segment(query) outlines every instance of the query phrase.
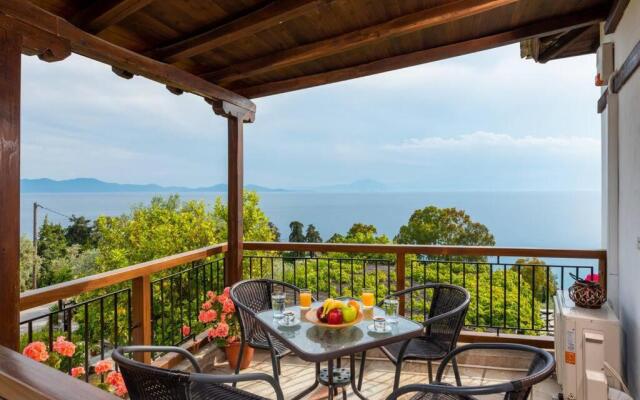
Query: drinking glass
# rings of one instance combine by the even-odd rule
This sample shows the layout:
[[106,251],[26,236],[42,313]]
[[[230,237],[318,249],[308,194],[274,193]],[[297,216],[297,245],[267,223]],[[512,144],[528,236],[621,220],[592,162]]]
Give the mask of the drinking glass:
[[306,309],[310,308],[312,303],[312,298],[311,291],[308,289],[301,289],[299,295],[300,307]]
[[373,290],[369,289],[363,289],[361,299],[364,307],[367,308],[373,307],[375,302],[375,298]]
[[273,315],[274,319],[279,319],[283,317],[283,314],[285,310],[286,293],[281,290],[274,290],[271,296]]
[[399,304],[399,300],[397,296],[389,296],[384,300],[383,304],[383,308],[385,311],[386,320],[390,323],[398,323]]

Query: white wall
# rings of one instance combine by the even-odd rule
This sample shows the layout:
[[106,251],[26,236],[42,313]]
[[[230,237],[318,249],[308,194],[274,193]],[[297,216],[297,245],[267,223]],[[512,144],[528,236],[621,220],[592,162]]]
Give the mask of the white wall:
[[[609,229],[605,228],[604,232],[607,248],[613,253],[613,264],[617,260],[617,265],[610,265],[612,272],[610,276],[610,296],[623,325],[625,345],[624,351],[625,367],[625,374],[636,399],[640,399],[640,251],[638,247],[638,239],[640,235],[640,71],[636,71],[620,92],[611,99],[611,103],[603,116],[603,157],[604,170],[602,175],[614,180],[617,174],[617,184],[610,182],[603,183],[603,190],[607,190],[603,213]],[[604,41],[614,41],[615,70],[619,70],[632,49],[640,40],[640,0],[631,0],[615,33],[604,37]],[[608,145],[617,145],[617,154],[609,148]],[[616,133],[609,131],[617,127],[617,138],[610,136]]]

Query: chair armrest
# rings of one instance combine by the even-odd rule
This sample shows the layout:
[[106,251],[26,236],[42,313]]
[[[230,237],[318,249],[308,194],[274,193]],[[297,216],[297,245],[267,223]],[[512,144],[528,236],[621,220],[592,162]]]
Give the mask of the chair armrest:
[[199,373],[193,373],[189,375],[192,382],[207,384],[224,384],[251,381],[264,381],[270,384],[276,393],[277,400],[284,400],[284,397],[281,388],[272,376],[262,373],[251,373],[235,375],[215,375]]
[[389,395],[386,400],[394,400],[406,394],[415,392],[428,393],[438,393],[471,396],[483,395],[501,393],[507,393],[515,389],[511,382],[507,382],[499,384],[484,386],[453,386],[441,384],[412,384],[401,387]]
[[456,348],[447,354],[442,360],[437,370],[435,380],[440,381],[444,372],[444,370],[451,359],[466,351],[478,349],[501,350],[505,350],[526,351],[526,352],[538,354],[547,360],[547,367],[533,376],[527,378],[533,378],[537,382],[537,378],[545,376],[552,371],[555,366],[555,363],[550,353],[544,350],[529,345],[510,343],[471,343]]
[[149,346],[136,345],[132,346],[124,346],[119,349],[124,353],[149,352],[158,352],[173,353],[177,353],[185,357],[192,365],[197,373],[201,373],[201,369],[196,359],[190,352],[183,348],[175,346]]

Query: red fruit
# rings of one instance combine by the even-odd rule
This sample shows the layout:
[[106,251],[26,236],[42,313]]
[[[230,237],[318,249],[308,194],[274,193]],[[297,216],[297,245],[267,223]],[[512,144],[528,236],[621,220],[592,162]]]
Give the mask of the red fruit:
[[323,307],[319,307],[316,312],[317,318],[320,322],[327,323],[327,315],[323,316],[322,317]]
[[341,309],[332,309],[328,314],[327,321],[328,319],[328,324],[332,325],[336,325],[344,323],[343,322],[343,315]]

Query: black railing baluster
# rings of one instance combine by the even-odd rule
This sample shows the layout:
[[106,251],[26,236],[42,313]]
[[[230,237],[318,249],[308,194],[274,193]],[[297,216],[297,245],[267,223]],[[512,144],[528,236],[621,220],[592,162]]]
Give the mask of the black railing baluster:
[[532,278],[532,283],[531,288],[532,292],[531,317],[531,330],[535,329],[535,299],[536,289],[535,291],[536,285],[536,274],[535,267],[531,266]]
[[503,264],[503,328],[507,329],[507,307],[506,309],[507,303],[507,268],[506,264]]
[[[84,365],[85,371],[89,371],[89,314],[89,310],[88,308],[89,304],[88,302],[84,304],[84,359]],[[69,374],[71,371],[71,362],[69,362]],[[88,383],[88,372],[85,376],[85,379]]]
[[517,297],[518,295],[517,302],[517,328],[519,332],[521,328],[521,312],[520,314],[521,306],[521,265],[516,265],[518,277],[517,278]]
[[117,291],[114,295],[113,305],[114,321],[114,348],[117,348],[118,346],[119,333],[118,332],[118,295]]
[[546,331],[549,332],[549,313],[550,285],[550,273],[548,265],[545,269],[546,277],[546,327]]
[[99,305],[100,313],[100,351],[101,359],[104,359],[104,351],[105,341],[104,334],[105,330],[104,317],[104,297],[102,297],[101,296]]
[[343,260],[341,258],[339,261],[339,296],[341,296],[343,295],[342,286],[342,264]]

